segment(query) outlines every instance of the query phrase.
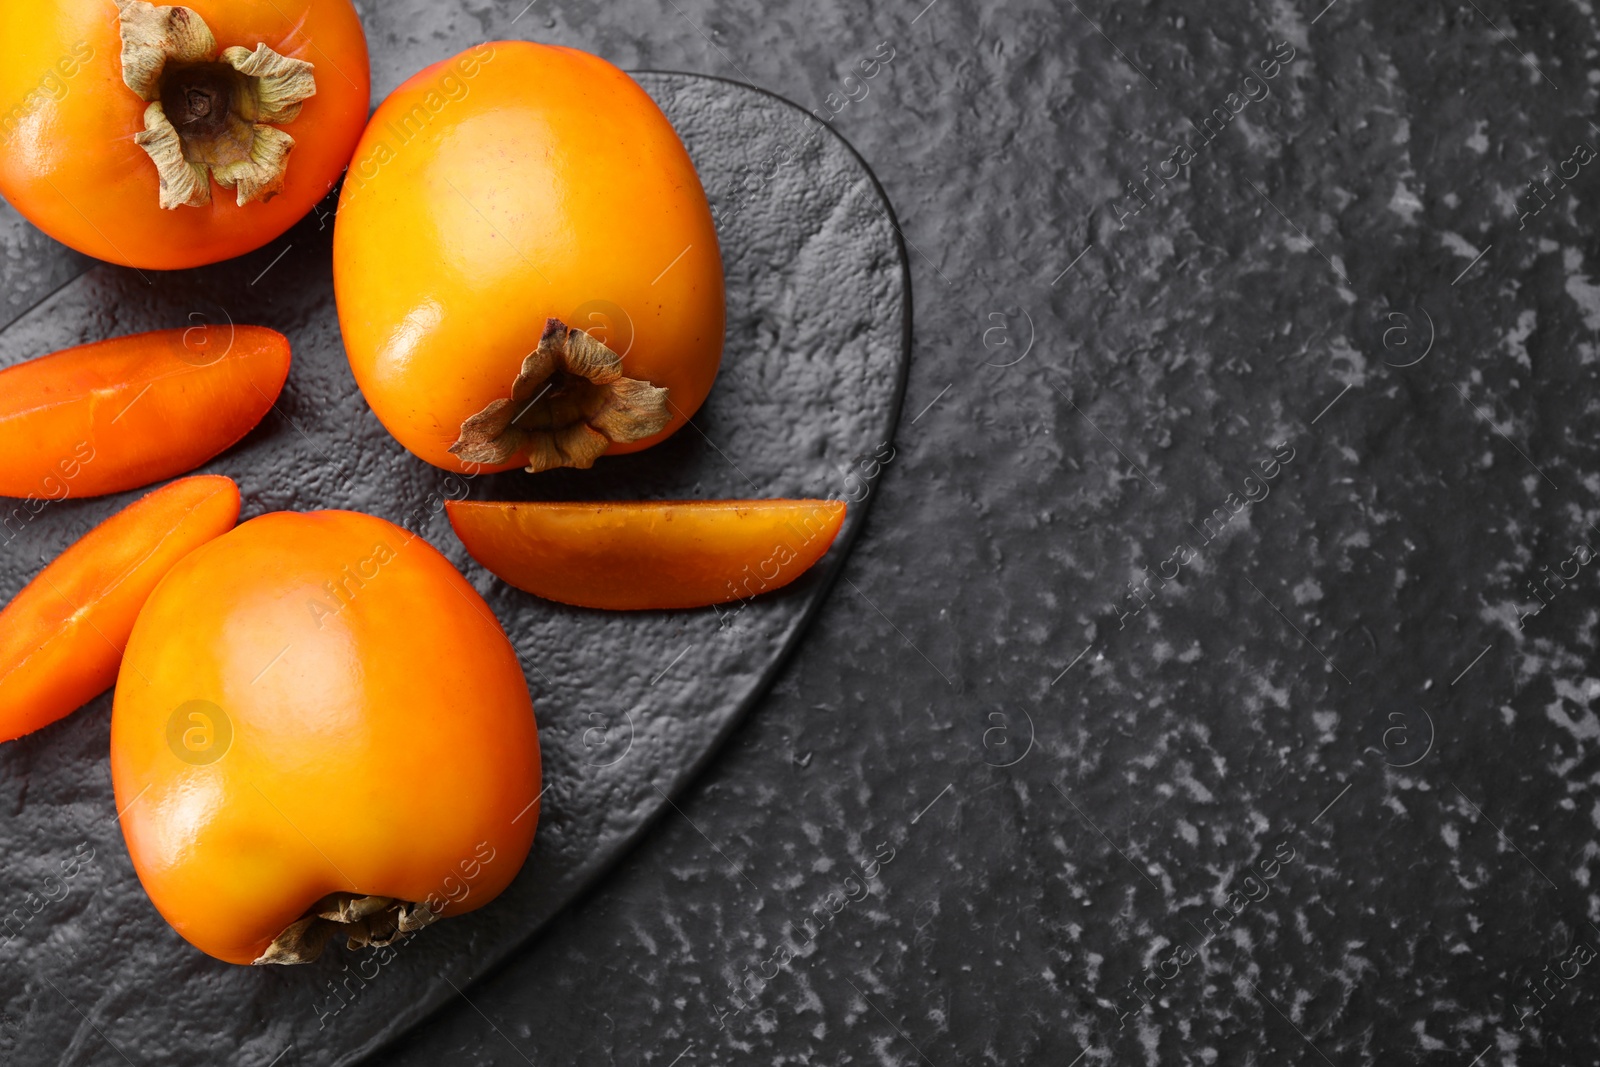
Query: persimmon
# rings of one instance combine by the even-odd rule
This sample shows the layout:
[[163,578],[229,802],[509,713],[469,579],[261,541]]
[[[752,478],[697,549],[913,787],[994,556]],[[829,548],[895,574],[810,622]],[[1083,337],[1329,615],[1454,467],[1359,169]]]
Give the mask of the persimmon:
[[577,606],[617,610],[676,609],[708,606],[748,598],[789,584],[823,557],[839,533],[847,510],[843,500],[756,500],[567,503],[446,501],[453,529],[474,559],[507,583],[543,598]]
[[424,540],[382,519],[353,512],[271,513],[244,523],[179,561],[148,600],[134,627],[117,683],[111,731],[111,772],[131,863],[157,910],[190,944],[232,963],[297,963],[314,959],[335,934],[353,944],[382,946],[442,916],[475,910],[504,890],[526,859],[538,820],[541,770],[533,706],[518,657],[487,605],[449,561]]
[[0,38],[7,52],[0,73],[0,146],[0,193],[32,223],[66,245],[106,261],[140,268],[179,269],[218,261],[258,248],[287,230],[329,192],[348,161],[367,117],[370,93],[367,47],[358,15],[349,0],[193,0],[188,6],[156,6],[140,1],[42,0],[0,5]]
[[0,740],[12,740],[62,718],[112,685],[138,612],[163,576],[189,552],[234,527],[241,498],[235,482],[223,476],[204,475],[176,481],[141,498],[92,529],[41,571],[0,614]]
[[271,408],[286,381],[291,349],[283,334],[257,326],[196,326],[123,336],[66,349],[0,371],[0,495],[46,500],[102,495],[136,488],[195,469],[244,437]]
[[352,160],[335,222],[334,275],[341,329],[354,376],[374,413],[401,444],[425,461],[455,472],[590,466],[599,455],[632,452],[659,442],[682,426],[704,402],[720,364],[725,318],[722,268],[715,227],[699,178],[682,142],[653,100],[626,74],[594,55],[563,47],[499,40],[427,68],[400,85],[375,111]]

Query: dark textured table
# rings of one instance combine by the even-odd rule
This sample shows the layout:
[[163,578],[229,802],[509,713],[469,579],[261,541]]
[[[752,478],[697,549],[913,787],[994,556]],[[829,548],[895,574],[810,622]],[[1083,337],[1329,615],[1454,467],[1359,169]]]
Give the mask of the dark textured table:
[[[864,533],[806,639],[760,707],[656,830],[586,900],[373,1064],[1062,1064],[1575,1064],[1600,1062],[1600,903],[1595,894],[1600,679],[1590,669],[1600,625],[1594,384],[1600,314],[1597,220],[1596,16],[1586,3],[1072,3],[833,5],[666,0],[659,6],[542,1],[484,5],[366,1],[377,91],[479,39],[518,36],[577,45],[631,68],[696,70],[749,81],[821,110],[877,170],[905,230],[916,296],[914,361],[901,426]],[[59,1062],[116,1063],[88,1037]]]

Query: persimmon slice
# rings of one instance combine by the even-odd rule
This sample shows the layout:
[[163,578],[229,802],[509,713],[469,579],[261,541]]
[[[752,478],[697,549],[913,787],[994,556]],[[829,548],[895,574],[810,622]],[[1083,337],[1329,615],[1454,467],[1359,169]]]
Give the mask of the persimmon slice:
[[92,529],[40,572],[0,614],[0,741],[11,740],[59,720],[113,684],[137,615],[154,588],[171,567],[191,551],[234,527],[241,500],[237,485],[227,476],[203,475],[180,480],[148,494]]
[[787,585],[817,562],[828,550],[840,530],[847,507],[842,500],[758,500],[564,503],[447,501],[449,520],[470,554],[488,570],[515,587],[547,599],[578,606],[616,610],[683,609],[744,599]]
[[62,350],[0,371],[0,495],[41,499],[96,496],[136,488],[191,471],[243,438],[272,407],[287,377],[291,350],[284,335],[261,326],[197,326],[124,336]]

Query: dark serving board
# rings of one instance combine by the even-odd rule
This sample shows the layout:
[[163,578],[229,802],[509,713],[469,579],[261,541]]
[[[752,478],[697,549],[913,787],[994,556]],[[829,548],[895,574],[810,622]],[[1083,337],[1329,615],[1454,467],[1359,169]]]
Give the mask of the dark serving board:
[[[358,954],[336,950],[309,967],[247,968],[218,963],[187,945],[159,918],[137,882],[116,822],[107,762],[110,695],[0,753],[0,951],[0,1061],[8,1064],[347,1065],[416,1022],[547,923],[636,842],[757,701],[819,604],[864,520],[875,454],[893,435],[907,368],[910,316],[908,275],[893,216],[872,173],[843,141],[783,99],[730,82],[684,74],[638,74],[684,138],[718,214],[729,306],[724,363],[714,392],[691,426],[644,454],[602,460],[593,471],[455,479],[405,453],[370,414],[343,358],[331,283],[331,216],[313,216],[260,252],[203,270],[163,274],[94,265],[36,235],[9,207],[1,211],[0,367],[86,340],[201,321],[261,323],[285,332],[294,346],[294,370],[274,411],[242,443],[203,468],[239,481],[246,518],[280,509],[357,508],[410,526],[446,553],[485,596],[516,645],[537,707],[547,788],[534,852],[513,886],[489,906],[422,931],[361,979]],[[448,527],[439,499],[464,492],[477,499],[828,496],[858,500],[830,557],[794,585],[723,619],[711,611],[605,614],[545,603],[503,585],[471,561]],[[54,503],[20,524],[0,554],[0,597],[12,597],[48,558],[138,494]]]

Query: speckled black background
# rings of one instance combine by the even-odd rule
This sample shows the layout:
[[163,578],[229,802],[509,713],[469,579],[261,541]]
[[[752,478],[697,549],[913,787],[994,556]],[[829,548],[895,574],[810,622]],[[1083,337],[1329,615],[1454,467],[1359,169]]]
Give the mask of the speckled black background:
[[[581,905],[373,1064],[929,1064],[1591,1064],[1600,1061],[1600,970],[1597,896],[1597,566],[1567,564],[1600,545],[1594,383],[1600,313],[1595,165],[1537,199],[1528,182],[1599,146],[1595,11],[1581,0],[1335,1],[806,4],[730,2],[461,4],[364,3],[380,95],[411,70],[483,37],[525,36],[590,48],[626,67],[693,69],[750,81],[821,109],[876,169],[905,228],[916,294],[914,362],[901,427],[866,530],[798,656],[673,814]],[[1295,55],[1176,179],[1152,179],[1139,213],[1126,183],[1150,174],[1285,41]],[[882,841],[894,854],[810,941],[795,926],[838,894]],[[894,59],[870,81],[856,66],[884,41]],[[1246,479],[1281,448],[1271,483]]]

